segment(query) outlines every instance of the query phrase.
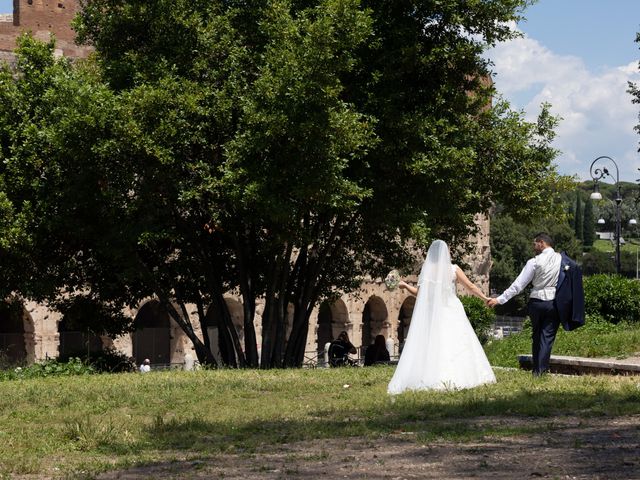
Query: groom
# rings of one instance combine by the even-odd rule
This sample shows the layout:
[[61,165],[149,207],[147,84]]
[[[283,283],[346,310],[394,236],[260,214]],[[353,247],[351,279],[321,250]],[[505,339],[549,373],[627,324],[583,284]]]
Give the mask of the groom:
[[565,330],[571,330],[584,324],[584,294],[582,288],[582,277],[579,267],[564,253],[560,254],[554,251],[552,238],[547,233],[538,233],[534,239],[533,248],[536,256],[528,261],[520,274],[510,287],[501,296],[487,300],[487,305],[491,307],[505,303],[520,292],[531,282],[532,288],[528,305],[528,311],[532,326],[532,342],[533,374],[537,376],[548,371],[551,351],[559,325],[562,321]]

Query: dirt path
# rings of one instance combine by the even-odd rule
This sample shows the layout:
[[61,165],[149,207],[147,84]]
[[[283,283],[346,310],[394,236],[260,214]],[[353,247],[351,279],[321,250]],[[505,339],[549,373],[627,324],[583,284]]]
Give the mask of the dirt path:
[[314,479],[318,478],[375,479],[455,479],[478,478],[509,479],[551,478],[558,479],[640,479],[640,415],[623,417],[578,419],[572,417],[534,418],[493,418],[477,420],[478,426],[502,428],[506,426],[530,429],[538,433],[493,437],[459,443],[448,441],[420,442],[417,432],[398,432],[386,438],[372,439],[352,438],[322,441],[318,440],[266,447],[260,453],[220,455],[206,460],[175,462],[107,473],[97,477],[103,480],[174,479]]

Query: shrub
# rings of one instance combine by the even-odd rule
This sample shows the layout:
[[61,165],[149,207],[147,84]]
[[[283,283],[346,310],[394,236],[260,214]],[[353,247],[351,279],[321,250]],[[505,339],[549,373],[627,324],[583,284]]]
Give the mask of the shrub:
[[88,363],[92,366],[99,372],[106,372],[115,373],[136,371],[136,366],[134,361],[125,354],[111,347],[108,347],[97,353],[93,353]]
[[640,321],[640,282],[617,275],[598,274],[584,278],[585,304],[585,310],[588,315],[599,316],[612,323],[617,323],[621,321],[636,322]]
[[481,344],[485,344],[489,339],[492,326],[495,322],[496,316],[495,312],[490,308],[486,306],[484,302],[480,298],[471,296],[462,296],[460,299],[463,305],[468,318]]
[[84,350],[75,351],[63,357],[58,357],[58,362],[63,363],[75,358],[81,360],[84,364],[92,366],[97,372],[104,373],[116,373],[136,371],[135,361],[125,354],[112,347],[107,347],[100,350],[88,352]]
[[39,378],[54,376],[69,376],[90,374],[96,372],[93,367],[84,363],[78,358],[72,358],[67,362],[60,362],[55,359],[50,359],[25,367],[17,367],[17,368],[0,372],[0,379],[5,380]]

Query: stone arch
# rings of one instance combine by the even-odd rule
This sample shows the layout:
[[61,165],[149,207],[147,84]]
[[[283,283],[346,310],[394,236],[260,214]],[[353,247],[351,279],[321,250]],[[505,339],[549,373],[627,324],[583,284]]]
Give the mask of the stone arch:
[[373,343],[376,336],[382,334],[385,338],[389,338],[388,331],[388,311],[384,300],[380,297],[373,295],[369,299],[365,305],[362,316],[362,331],[361,346],[365,348]]
[[343,300],[339,299],[331,303],[325,301],[320,306],[318,315],[317,334],[317,348],[318,352],[324,352],[325,344],[337,338],[340,332],[344,330],[351,335],[350,329],[351,325],[349,318],[349,313],[346,305]]
[[57,328],[59,337],[58,350],[58,359],[65,360],[71,357],[77,357],[84,358],[102,351],[102,341],[100,337],[89,331],[81,331],[70,325],[64,315],[58,323]]
[[5,363],[8,365],[21,365],[27,363],[30,359],[33,360],[35,356],[35,343],[33,339],[33,321],[30,316],[21,303],[17,305],[6,302],[0,302],[0,363]]
[[408,296],[403,302],[399,312],[398,319],[397,336],[399,347],[399,351],[401,351],[408,333],[409,327],[411,320],[412,315],[416,300],[415,296]]
[[[224,359],[225,363],[229,364],[233,363],[229,357],[230,353],[226,351],[224,344],[221,340],[219,332],[220,322],[214,308],[210,306],[207,311],[205,318],[205,322],[206,332],[202,332],[208,336],[211,353],[219,364]],[[244,312],[242,303],[239,301],[230,297],[225,297],[224,299],[230,314],[234,326],[238,335],[241,346],[244,348]]]
[[141,364],[145,358],[149,358],[152,364],[170,364],[171,360],[171,326],[170,317],[162,307],[158,300],[149,300],[139,308],[134,320],[134,325],[136,329],[132,334],[133,354],[137,365]]

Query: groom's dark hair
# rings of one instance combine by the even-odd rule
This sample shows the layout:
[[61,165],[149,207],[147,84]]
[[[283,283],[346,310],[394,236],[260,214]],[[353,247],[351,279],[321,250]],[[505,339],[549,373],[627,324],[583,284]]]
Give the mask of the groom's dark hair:
[[542,241],[546,243],[548,245],[552,247],[554,246],[554,244],[553,240],[550,235],[545,232],[541,232],[537,234],[536,234],[534,238],[535,241]]

